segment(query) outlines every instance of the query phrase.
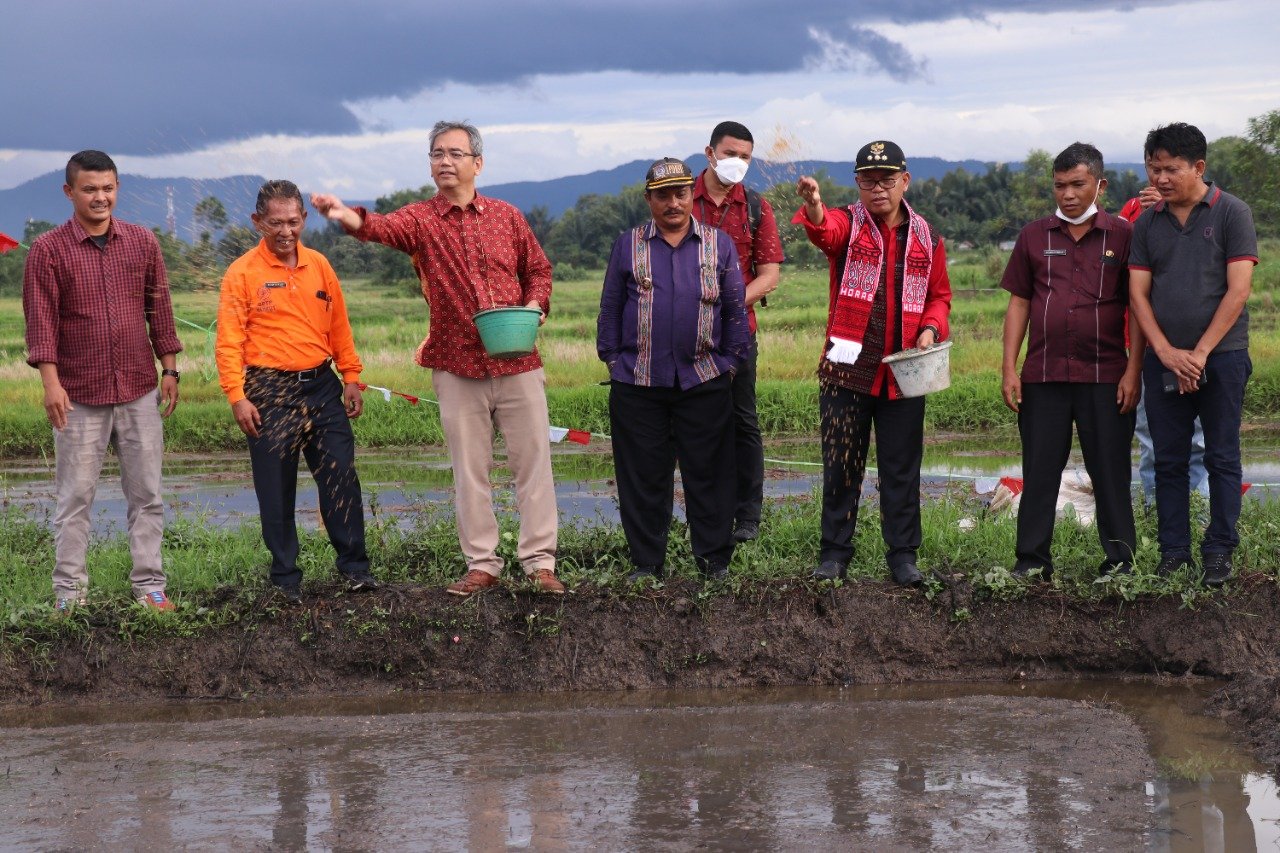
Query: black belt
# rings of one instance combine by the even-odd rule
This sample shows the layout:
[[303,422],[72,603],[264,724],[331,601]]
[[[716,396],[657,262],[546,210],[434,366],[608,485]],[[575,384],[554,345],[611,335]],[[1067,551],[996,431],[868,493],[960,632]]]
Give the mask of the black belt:
[[257,366],[249,366],[246,371],[247,374],[257,372],[265,373],[282,379],[296,381],[302,383],[309,382],[321,377],[324,372],[330,372],[331,360],[326,360],[317,366],[299,371],[289,371]]

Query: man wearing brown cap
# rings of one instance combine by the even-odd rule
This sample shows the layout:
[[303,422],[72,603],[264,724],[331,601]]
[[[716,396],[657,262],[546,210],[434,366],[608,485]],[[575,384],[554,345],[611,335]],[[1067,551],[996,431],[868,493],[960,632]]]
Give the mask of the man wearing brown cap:
[[941,237],[902,198],[911,181],[903,151],[891,141],[874,141],[860,148],[854,164],[860,200],[848,208],[828,210],[822,202],[817,180],[805,175],[796,185],[803,204],[791,221],[804,227],[809,239],[828,256],[830,267],[830,303],[823,358],[819,364],[821,431],[824,470],[821,548],[815,579],[844,578],[852,550],[871,427],[875,426],[880,495],[881,525],[891,577],[900,585],[917,585],[923,580],[916,563],[921,539],[919,479],[923,451],[924,397],[905,398],[883,357],[913,347],[926,348],[947,337],[951,293]]
[[733,242],[727,234],[692,219],[694,177],[686,165],[675,158],[663,158],[648,169],[645,194],[653,219],[620,235],[613,248],[602,291],[597,340],[598,356],[609,366],[611,430],[621,519],[633,563],[632,581],[662,578],[673,506],[674,463],[679,463],[693,554],[700,572],[711,581],[725,578],[734,548],[732,526],[736,492],[732,375],[747,353],[748,331],[744,302],[745,290]]

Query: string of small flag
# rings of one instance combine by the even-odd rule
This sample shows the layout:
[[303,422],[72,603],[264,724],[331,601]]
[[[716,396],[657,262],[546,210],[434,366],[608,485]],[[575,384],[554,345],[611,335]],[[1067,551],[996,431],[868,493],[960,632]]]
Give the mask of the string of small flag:
[[19,241],[0,231],[0,254],[19,248],[30,248],[20,241]]

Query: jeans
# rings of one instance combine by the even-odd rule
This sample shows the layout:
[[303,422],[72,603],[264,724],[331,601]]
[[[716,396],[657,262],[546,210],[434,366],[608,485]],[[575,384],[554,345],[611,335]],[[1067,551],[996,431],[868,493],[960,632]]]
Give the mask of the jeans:
[[[1156,493],[1154,449],[1148,424],[1144,394],[1136,410],[1137,417],[1135,431],[1139,446],[1139,475],[1144,503],[1154,502]],[[1190,462],[1190,487],[1207,498],[1209,493],[1208,475],[1204,465],[1205,442],[1203,428],[1198,416],[1194,425]]]
[[1143,370],[1144,394],[1154,450],[1159,546],[1163,557],[1191,558],[1189,495],[1189,466],[1194,421],[1198,415],[1203,425],[1205,440],[1204,460],[1209,482],[1209,522],[1201,547],[1203,554],[1232,553],[1239,542],[1236,526],[1241,506],[1242,470],[1239,438],[1244,390],[1253,368],[1247,349],[1210,354],[1205,368],[1206,382],[1198,391],[1187,394],[1162,391],[1165,368],[1152,351],[1145,355]]

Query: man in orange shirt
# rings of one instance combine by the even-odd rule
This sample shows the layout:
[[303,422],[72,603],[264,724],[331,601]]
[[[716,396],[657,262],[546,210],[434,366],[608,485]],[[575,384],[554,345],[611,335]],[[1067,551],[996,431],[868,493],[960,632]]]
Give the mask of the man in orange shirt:
[[264,238],[257,246],[231,264],[223,280],[217,327],[216,356],[221,386],[248,441],[264,541],[272,556],[270,579],[289,603],[300,603],[302,574],[296,565],[299,548],[294,515],[299,450],[317,483],[321,518],[337,555],[336,565],[351,591],[377,588],[366,551],[361,487],[354,466],[354,435],[349,421],[362,413],[361,369],[339,281],[325,257],[298,242],[307,218],[299,189],[290,181],[274,180],[260,188],[252,221]]

